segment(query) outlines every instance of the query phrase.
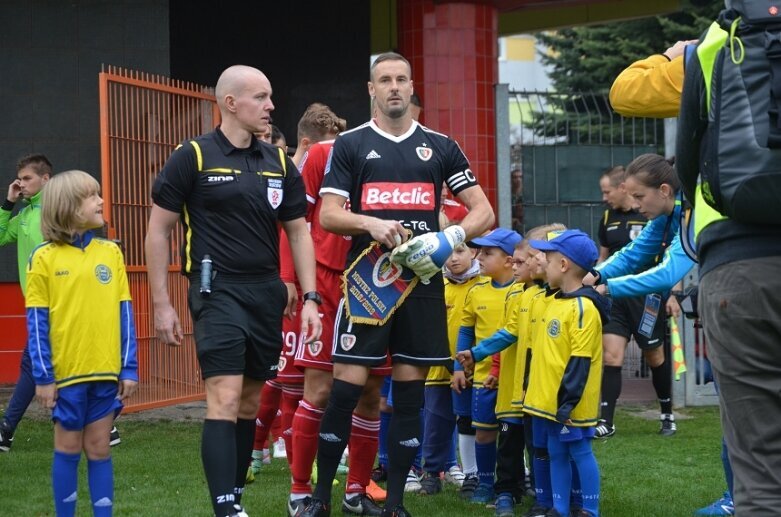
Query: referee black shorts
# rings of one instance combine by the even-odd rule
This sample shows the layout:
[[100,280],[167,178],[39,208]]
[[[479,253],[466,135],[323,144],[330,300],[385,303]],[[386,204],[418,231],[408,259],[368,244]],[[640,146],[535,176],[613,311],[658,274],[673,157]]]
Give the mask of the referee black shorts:
[[603,326],[602,333],[619,335],[629,340],[633,335],[640,349],[645,350],[651,350],[663,345],[666,332],[666,323],[667,319],[665,309],[666,298],[662,299],[657,319],[650,338],[639,333],[640,323],[644,312],[645,296],[618,298],[612,299],[610,321]]
[[347,317],[343,299],[340,305],[337,317],[333,346],[332,359],[334,363],[358,364],[373,367],[384,365],[389,352],[393,363],[403,363],[421,366],[447,365],[452,363],[447,336],[446,310],[444,299],[408,297],[385,324],[381,326],[351,323]]
[[196,279],[191,280],[188,295],[188,302],[193,320],[197,354],[203,378],[225,375],[243,375],[256,380],[268,380],[276,377],[282,343],[282,316],[287,303],[287,289],[280,279],[252,280],[218,275],[212,281],[211,294],[205,298],[200,292],[200,282]]

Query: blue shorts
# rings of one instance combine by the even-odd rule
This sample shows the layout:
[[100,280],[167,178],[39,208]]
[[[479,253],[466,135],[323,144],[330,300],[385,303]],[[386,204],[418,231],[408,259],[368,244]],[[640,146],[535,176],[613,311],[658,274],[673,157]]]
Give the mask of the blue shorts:
[[595,435],[595,427],[584,427],[566,426],[556,421],[546,419],[538,417],[533,417],[533,442],[535,447],[541,448],[548,447],[548,441],[554,439],[563,443],[573,442],[585,439],[592,439]]
[[59,423],[65,429],[71,431],[81,431],[89,424],[99,420],[112,413],[116,416],[121,412],[123,405],[117,398],[118,390],[118,383],[113,381],[99,381],[97,382],[83,382],[58,389],[56,402],[52,412],[52,420]]
[[498,390],[494,389],[478,388],[473,388],[472,393],[472,415],[473,427],[477,429],[494,430],[499,429],[495,411],[496,402]]
[[472,388],[470,387],[463,390],[460,394],[452,390],[452,406],[455,415],[465,417],[471,417],[472,413],[471,409],[472,403]]

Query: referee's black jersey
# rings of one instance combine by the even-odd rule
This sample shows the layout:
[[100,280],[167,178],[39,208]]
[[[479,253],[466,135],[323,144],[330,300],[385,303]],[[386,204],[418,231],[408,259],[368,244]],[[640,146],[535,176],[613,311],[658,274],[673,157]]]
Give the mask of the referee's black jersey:
[[625,211],[609,208],[607,208],[604,213],[600,221],[598,233],[599,242],[601,246],[609,249],[609,255],[612,255],[636,238],[648,222],[646,218],[634,210]]
[[[444,181],[454,195],[467,188],[478,184],[466,157],[456,142],[448,137],[424,127],[415,122],[404,135],[395,136],[385,132],[371,121],[337,137],[325,171],[321,194],[334,193],[348,198],[353,212],[388,220],[398,220],[415,235],[439,230],[440,195]],[[348,258],[348,265],[368,246],[372,239],[369,233],[353,236],[351,249]],[[443,296],[441,274],[427,286],[419,283],[412,295]]]
[[235,148],[218,128],[212,132],[184,143],[174,151],[155,180],[152,191],[153,201],[162,208],[181,214],[185,235],[182,251],[182,272],[186,274],[199,271],[204,254],[210,254],[215,272],[258,278],[272,278],[279,275],[279,241],[277,221],[286,221],[306,216],[306,202],[304,185],[298,170],[279,148],[259,141],[253,135],[249,148],[243,149]]

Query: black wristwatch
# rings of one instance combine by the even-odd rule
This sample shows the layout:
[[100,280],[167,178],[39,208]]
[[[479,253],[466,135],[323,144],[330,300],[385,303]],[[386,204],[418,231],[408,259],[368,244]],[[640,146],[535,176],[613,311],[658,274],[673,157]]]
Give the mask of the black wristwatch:
[[323,304],[322,303],[322,298],[320,294],[316,291],[312,291],[305,293],[302,297],[303,303],[310,300],[315,302],[318,306]]

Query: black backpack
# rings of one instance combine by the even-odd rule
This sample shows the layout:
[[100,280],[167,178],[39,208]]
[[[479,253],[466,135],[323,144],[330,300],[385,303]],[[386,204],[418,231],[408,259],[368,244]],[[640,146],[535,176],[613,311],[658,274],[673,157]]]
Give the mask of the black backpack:
[[707,203],[723,214],[736,221],[755,224],[781,224],[781,0],[735,0],[726,2],[730,9],[721,12],[718,23],[729,34],[724,46],[718,50],[711,80],[711,103],[708,121],[707,147],[703,150],[701,175],[703,196]]

